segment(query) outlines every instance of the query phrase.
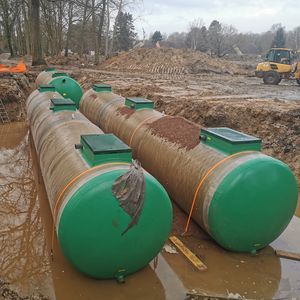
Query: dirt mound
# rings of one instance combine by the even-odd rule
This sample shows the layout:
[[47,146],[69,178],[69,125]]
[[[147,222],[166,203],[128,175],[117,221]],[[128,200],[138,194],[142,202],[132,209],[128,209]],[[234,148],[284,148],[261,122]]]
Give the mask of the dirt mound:
[[11,121],[19,121],[24,120],[25,116],[25,102],[28,95],[30,91],[30,86],[28,78],[22,74],[15,75],[4,75],[0,77],[0,90],[1,98],[9,117]]
[[202,52],[185,49],[159,48],[146,49],[142,48],[143,49],[134,49],[128,52],[121,53],[104,61],[101,66],[104,69],[130,72],[157,73],[162,74],[179,75],[188,74],[211,73],[224,74],[222,73],[235,74],[247,74],[248,71],[239,65],[222,59],[214,58]]
[[180,117],[175,117],[165,116],[150,124],[149,127],[152,133],[172,143],[176,144],[181,148],[185,148],[188,150],[192,149],[199,144],[199,134],[200,130],[199,126]]

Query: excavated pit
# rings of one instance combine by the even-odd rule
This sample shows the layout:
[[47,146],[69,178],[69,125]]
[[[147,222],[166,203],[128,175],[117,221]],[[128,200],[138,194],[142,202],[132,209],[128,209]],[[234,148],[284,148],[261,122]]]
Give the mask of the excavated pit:
[[[50,260],[52,218],[34,148],[30,142],[27,123],[14,122],[8,125],[0,125],[0,177],[1,213],[0,282],[0,299],[56,299],[60,300],[79,299],[97,299],[100,295],[105,299],[170,299],[174,300],[191,299],[203,299],[203,295],[219,298],[231,296],[242,297],[246,299],[296,299],[300,294],[299,276],[300,269],[299,262],[277,258],[273,249],[279,249],[300,253],[300,247],[298,237],[300,230],[299,218],[294,217],[286,232],[270,246],[253,256],[225,251],[215,244],[199,227],[192,223],[188,235],[181,236],[186,222],[186,215],[178,207],[174,206],[173,234],[177,235],[208,267],[207,272],[196,272],[192,265],[169,242],[159,256],[157,265],[153,263],[139,273],[129,276],[125,285],[118,285],[113,281],[99,281],[88,278],[74,271],[65,260],[56,242],[54,244],[54,260]],[[263,152],[283,160],[294,170],[300,182],[300,106],[299,87],[292,82],[273,87],[262,85],[258,79],[236,74],[235,70],[215,69],[214,62],[207,66],[201,61],[183,73],[176,68],[169,70],[170,66],[156,67],[148,71],[135,67],[130,68],[124,65],[125,73],[120,73],[119,66],[111,68],[108,63],[104,70],[95,70],[72,68],[72,72],[86,90],[94,83],[103,82],[112,84],[114,91],[125,96],[145,97],[155,101],[156,109],[174,117],[177,121],[183,117],[196,124],[184,121],[180,123],[185,129],[183,137],[178,135],[170,117],[166,117],[152,124],[154,130],[162,137],[187,149],[192,149],[199,141],[200,126],[227,126],[263,138]],[[19,78],[0,78],[0,89],[4,104],[12,121],[23,120],[27,117],[22,109],[30,89],[30,84],[39,70],[34,70]],[[118,112],[128,117],[132,112],[124,108]],[[164,59],[168,58],[168,51],[164,51]],[[300,206],[296,214],[300,216]],[[206,73],[210,67],[212,72]]]

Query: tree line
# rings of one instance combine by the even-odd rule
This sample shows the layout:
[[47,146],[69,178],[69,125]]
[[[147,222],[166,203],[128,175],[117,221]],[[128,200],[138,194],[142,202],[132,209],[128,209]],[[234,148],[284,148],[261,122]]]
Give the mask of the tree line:
[[144,33],[143,39],[139,41],[134,26],[134,18],[130,12],[139,0],[0,0],[0,52],[9,51],[11,56],[33,54],[33,64],[44,64],[43,56],[54,56],[60,54],[67,56],[72,52],[78,53],[81,57],[85,54],[92,54],[94,58],[94,63],[99,64],[101,54],[106,57],[115,52],[129,50],[137,43],[146,47],[153,47],[153,45],[186,49],[205,52],[220,57],[231,53],[244,54],[261,54],[267,52],[270,47],[289,47],[295,49],[300,49],[300,26],[287,32],[281,24],[275,24],[265,33],[240,33],[233,25],[225,25],[214,19],[207,27],[201,19],[195,20],[191,23],[187,32],[175,32],[169,35],[163,34],[158,31],[150,35],[147,40]]
[[127,50],[133,47],[136,35],[133,23],[133,15],[125,10],[136,0],[0,0],[0,51],[10,51],[11,56],[33,54],[33,60],[38,64],[43,63],[43,54],[53,56],[63,53],[66,57],[72,51],[77,53],[81,56],[89,53],[93,51],[95,65],[98,64],[101,53],[107,56],[116,51]]
[[228,54],[233,53],[242,55],[243,54],[257,55],[266,53],[271,47],[288,47],[297,50],[300,48],[300,26],[299,26],[287,32],[280,23],[272,25],[268,31],[261,33],[239,33],[237,29],[231,25],[225,25],[214,19],[207,28],[204,23],[200,18],[191,23],[187,32],[175,32],[168,35],[162,34],[158,31],[150,35],[147,45],[151,45],[151,42],[155,43],[159,40],[162,46],[177,48],[182,49],[187,48],[198,51],[207,52],[212,55],[222,57]]

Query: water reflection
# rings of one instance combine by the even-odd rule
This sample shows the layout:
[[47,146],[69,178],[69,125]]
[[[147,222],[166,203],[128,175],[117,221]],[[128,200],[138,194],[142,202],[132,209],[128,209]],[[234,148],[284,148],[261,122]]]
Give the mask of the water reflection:
[[[1,144],[0,153],[0,278],[5,281],[13,284],[14,288],[22,294],[45,293],[49,295],[54,295],[51,291],[50,269],[47,250],[37,198],[37,192],[32,171],[32,161],[29,150],[27,130],[23,123],[22,128],[18,128],[21,124],[16,124],[16,128],[10,124],[8,129],[0,131]],[[14,133],[10,136],[9,132]],[[11,146],[15,146],[12,148],[7,148]]]

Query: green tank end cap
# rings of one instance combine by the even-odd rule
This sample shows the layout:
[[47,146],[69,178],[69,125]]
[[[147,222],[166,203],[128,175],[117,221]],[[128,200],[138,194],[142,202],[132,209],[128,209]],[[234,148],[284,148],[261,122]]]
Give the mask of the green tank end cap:
[[107,84],[103,84],[101,83],[99,84],[94,84],[93,87],[92,87],[95,92],[111,92],[112,90],[112,89],[111,85]]
[[135,110],[144,109],[152,109],[154,108],[154,104],[153,101],[149,100],[145,98],[142,98],[134,97],[132,98],[126,98],[125,102],[125,106],[129,107],[130,108]]
[[230,155],[238,152],[245,151],[261,151],[261,139],[257,138],[235,130],[225,127],[220,127],[216,128],[202,128],[200,134],[200,139],[202,144],[205,144],[217,150],[225,153]]
[[90,166],[94,166],[102,164],[108,162],[131,162],[132,158],[132,150],[125,144],[113,134],[91,134],[87,135],[81,135],[81,145],[80,150],[84,158]]
[[61,77],[63,76],[70,77],[69,74],[68,74],[64,72],[56,72],[52,74],[52,78]]
[[276,239],[284,230],[288,225],[294,214],[296,209],[298,197],[297,181],[289,167],[280,161],[264,155],[258,155],[236,167],[226,175],[215,191],[209,207],[208,222],[209,231],[212,237],[222,246],[230,251],[245,252],[255,254],[255,250],[262,249]]
[[50,84],[41,84],[43,85],[39,85],[38,90],[40,92],[55,92],[56,90],[54,86]]
[[76,103],[76,107],[79,108],[79,104],[83,93],[82,89],[78,82],[76,81],[72,78],[68,76],[60,76],[55,78],[54,78],[49,82],[54,86],[55,86],[57,92],[65,98],[69,98],[70,99]]
[[59,99],[57,98],[53,98],[55,99],[51,99],[50,111],[51,110],[53,110],[53,112],[65,110],[74,111],[76,111],[76,106],[75,102],[74,102],[70,99],[63,98]]
[[56,68],[50,67],[47,68],[43,71],[48,72],[56,71]]

